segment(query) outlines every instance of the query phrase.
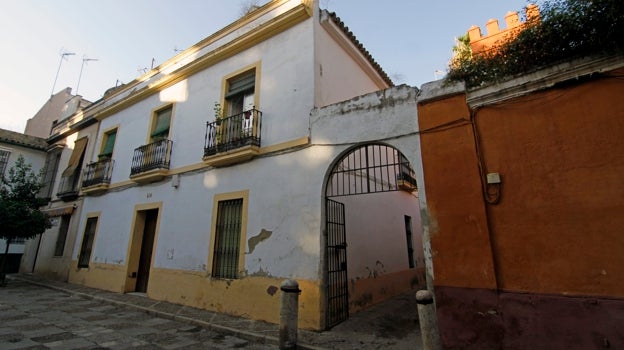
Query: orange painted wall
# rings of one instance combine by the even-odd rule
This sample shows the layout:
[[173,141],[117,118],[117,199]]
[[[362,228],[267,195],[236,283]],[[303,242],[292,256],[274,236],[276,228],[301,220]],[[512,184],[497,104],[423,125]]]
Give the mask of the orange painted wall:
[[[418,105],[422,157],[426,194],[438,321],[442,345],[446,349],[552,349],[624,347],[624,334],[620,326],[624,308],[624,167],[624,68],[610,73],[611,77],[593,77],[589,80],[573,80],[545,90],[473,110],[471,119],[464,92]],[[484,173],[497,172],[503,177],[499,204],[485,204],[476,150],[480,150]],[[453,122],[464,117],[464,122]]]
[[[624,297],[624,171],[624,81],[622,77],[576,82],[482,108],[474,112],[486,172],[500,172],[503,181],[501,202],[497,205],[485,205],[482,197],[473,130],[470,124],[420,135],[427,201],[431,224],[431,240],[435,286],[496,289],[495,269],[498,276],[498,286],[501,290],[566,295],[589,295],[611,297]],[[420,105],[418,109],[420,128],[424,130],[460,117],[469,117],[464,94]],[[618,70],[613,75],[624,76],[624,70]]]
[[[465,125],[421,134],[422,159],[430,225],[430,237],[434,272],[436,285],[476,288],[496,288],[493,263],[490,247],[489,233],[482,196],[474,141],[470,123]],[[418,105],[419,125],[421,131],[432,129],[460,118],[469,119],[470,115],[464,94],[441,100]]]
[[[503,193],[500,204],[489,207],[495,254],[500,277],[499,286],[507,290],[545,293],[609,296],[624,296],[624,191],[624,80],[620,78],[594,80],[552,89],[478,110],[475,118],[479,132],[486,167],[489,172],[499,172],[503,178]],[[624,75],[623,69],[615,74]]]

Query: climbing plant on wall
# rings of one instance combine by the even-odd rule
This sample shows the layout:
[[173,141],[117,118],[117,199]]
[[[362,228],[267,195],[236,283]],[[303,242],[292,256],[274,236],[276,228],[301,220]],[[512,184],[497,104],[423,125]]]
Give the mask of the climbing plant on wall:
[[609,54],[624,54],[624,0],[547,0],[539,4],[541,19],[528,22],[524,29],[514,38],[501,45],[497,50],[493,50],[477,55],[464,56],[449,66],[448,81],[464,81],[467,87],[471,88],[500,81],[512,76],[525,73],[554,64],[576,58]]

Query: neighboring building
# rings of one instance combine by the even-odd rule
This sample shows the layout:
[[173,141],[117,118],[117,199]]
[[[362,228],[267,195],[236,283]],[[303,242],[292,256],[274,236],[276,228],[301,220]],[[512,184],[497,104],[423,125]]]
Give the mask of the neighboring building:
[[32,240],[27,241],[21,268],[22,272],[34,272],[48,278],[66,281],[68,277],[71,258],[76,237],[82,204],[82,195],[80,194],[82,167],[86,158],[93,152],[93,142],[97,133],[97,121],[82,114],[81,109],[89,103],[80,96],[71,95],[68,88],[52,97],[27,124],[26,133],[43,133],[50,126],[46,139],[48,145],[45,159],[44,186],[39,194],[44,198],[49,198],[49,204],[40,209],[51,217],[52,227]]
[[[69,282],[119,292],[143,292],[153,298],[274,322],[278,322],[280,285],[284,279],[295,278],[300,284],[300,327],[322,330],[343,321],[349,314],[384,299],[424,285],[424,263],[420,237],[420,213],[416,180],[420,176],[413,171],[410,162],[419,163],[419,141],[415,116],[417,88],[396,87],[339,19],[333,14],[318,9],[318,1],[274,0],[222,29],[134,81],[114,91],[82,111],[79,118],[68,123],[69,130],[82,123],[100,122],[72,134],[79,140],[86,134],[91,148],[85,151],[81,195],[69,225],[80,215],[78,238],[73,245]],[[72,251],[69,238],[65,251]]]
[[446,84],[442,81],[425,84],[418,99],[418,120],[420,129],[424,178],[422,191],[425,239],[431,244],[437,313],[443,349],[565,349],[624,348],[622,321],[624,310],[624,241],[621,236],[624,225],[624,99],[624,56],[594,57],[561,63],[498,83],[469,90],[461,84]]
[[35,115],[27,121],[26,127],[24,133],[27,135],[35,136],[46,139],[52,134],[52,129],[59,120],[64,116],[69,116],[87,105],[91,103],[80,96],[71,94],[72,88],[68,87],[51,96]]
[[[30,164],[34,173],[38,174],[44,166],[45,158],[45,152],[47,145],[45,139],[37,137],[26,135],[8,130],[0,129],[0,176],[5,176],[20,155],[24,157],[26,163]],[[15,241],[10,244],[7,259],[7,265],[4,270],[7,272],[18,272],[22,256],[24,252],[24,240]],[[0,255],[4,255],[6,244],[5,240],[0,240]]]

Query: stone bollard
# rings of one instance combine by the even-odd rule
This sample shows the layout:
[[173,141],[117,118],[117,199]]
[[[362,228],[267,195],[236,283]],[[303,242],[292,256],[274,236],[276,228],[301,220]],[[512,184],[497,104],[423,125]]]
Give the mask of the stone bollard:
[[279,349],[296,349],[297,345],[298,317],[298,296],[301,291],[297,282],[289,279],[282,282],[281,287],[282,294],[281,295],[280,321],[279,342]]
[[440,350],[441,348],[436,314],[436,310],[432,292],[428,290],[419,290],[416,294],[420,327],[424,350]]

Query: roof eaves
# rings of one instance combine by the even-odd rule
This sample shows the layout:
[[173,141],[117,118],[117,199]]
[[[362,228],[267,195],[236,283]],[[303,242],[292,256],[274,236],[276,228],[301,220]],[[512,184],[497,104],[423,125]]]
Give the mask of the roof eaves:
[[10,131],[11,130],[0,129],[0,142],[16,145],[39,150],[45,150],[48,145],[45,139],[16,132]]
[[335,12],[331,12],[324,10],[322,10],[327,12],[332,21],[336,24],[351,41],[353,44],[369,62],[382,78],[390,87],[395,85],[387,74],[382,68],[374,59],[371,54],[367,51],[363,45],[344,23],[336,14]]

